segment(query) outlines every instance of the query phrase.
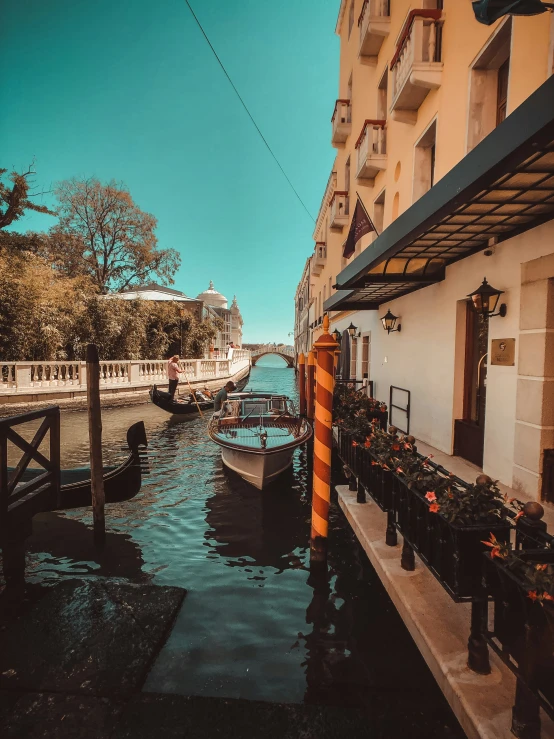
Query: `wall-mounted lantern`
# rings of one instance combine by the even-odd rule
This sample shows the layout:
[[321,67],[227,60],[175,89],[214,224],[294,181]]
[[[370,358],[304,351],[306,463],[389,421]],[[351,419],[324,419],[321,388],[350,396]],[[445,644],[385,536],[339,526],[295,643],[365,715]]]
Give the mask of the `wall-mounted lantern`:
[[351,338],[352,337],[353,338],[357,336],[357,327],[351,322],[352,323],[348,326],[347,330]]
[[332,333],[332,335],[336,343],[339,343],[340,337],[341,339],[341,334],[338,330],[336,327]]
[[500,297],[505,291],[497,290],[490,285],[484,277],[482,285],[475,291],[467,296],[471,299],[476,312],[485,317],[489,317],[498,316],[505,317],[507,313],[507,307],[505,303],[501,304],[497,313],[495,311]]
[[382,321],[384,329],[389,333],[397,331],[400,332],[401,330],[401,324],[398,324],[398,327],[395,328],[396,322],[399,319],[389,309],[385,315],[380,320]]

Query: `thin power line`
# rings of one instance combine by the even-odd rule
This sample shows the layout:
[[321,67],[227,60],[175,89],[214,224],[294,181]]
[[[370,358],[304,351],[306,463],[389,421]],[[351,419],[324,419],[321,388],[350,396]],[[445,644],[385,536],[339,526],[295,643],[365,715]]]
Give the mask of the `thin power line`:
[[215,57],[225,75],[259,135],[293,191],[299,201],[311,220],[315,222],[315,220],[302,199],[279,161],[270,146],[252,115],[221,60],[218,55],[209,38],[190,4],[189,0],[185,1],[193,17]]

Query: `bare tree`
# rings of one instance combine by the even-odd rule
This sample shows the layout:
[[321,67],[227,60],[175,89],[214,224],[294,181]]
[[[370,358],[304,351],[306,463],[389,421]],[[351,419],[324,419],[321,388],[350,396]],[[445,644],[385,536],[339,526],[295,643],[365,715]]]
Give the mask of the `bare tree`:
[[32,187],[32,181],[30,178],[35,174],[33,162],[29,167],[27,171],[20,174],[14,171],[10,174],[8,178],[11,182],[11,186],[4,183],[1,180],[8,170],[0,167],[0,229],[4,228],[20,218],[21,218],[26,210],[30,210],[51,215],[56,215],[45,206],[34,203],[28,198],[37,196],[44,193],[31,193],[29,192]]
[[59,224],[50,231],[48,248],[57,267],[73,276],[78,273],[90,275],[100,293],[121,289],[144,282],[156,275],[163,283],[173,284],[173,276],[180,264],[180,256],[175,249],[159,249],[154,231],[158,222],[153,216],[140,210],[123,184],[112,181],[105,185],[95,178],[82,180],[72,179],[60,183],[55,190],[59,203]]

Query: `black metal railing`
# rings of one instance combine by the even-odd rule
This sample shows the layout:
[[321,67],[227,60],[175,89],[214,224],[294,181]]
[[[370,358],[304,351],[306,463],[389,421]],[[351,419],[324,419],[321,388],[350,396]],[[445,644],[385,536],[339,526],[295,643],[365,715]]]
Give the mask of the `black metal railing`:
[[[515,582],[514,575],[502,567],[502,562],[487,555],[484,543],[493,534],[499,542],[511,542],[515,553],[537,563],[554,562],[554,536],[548,533],[540,504],[527,505],[528,515],[518,516],[515,510],[503,505],[497,523],[458,525],[429,510],[429,504],[422,494],[410,488],[401,474],[383,467],[369,448],[358,442],[351,433],[339,426],[335,435],[339,455],[345,467],[350,489],[357,492],[357,502],[364,503],[368,494],[387,515],[385,542],[392,547],[397,544],[397,531],[403,535],[401,566],[408,571],[415,568],[415,552],[455,602],[472,602],[471,623],[468,645],[468,667],[483,675],[491,672],[487,644],[504,660],[517,677],[517,687],[513,712],[513,733],[522,739],[540,739],[539,705],[554,717],[554,609],[549,604],[542,610],[539,605],[530,614],[532,603],[522,583]],[[425,464],[459,488],[468,488],[469,484],[426,457]],[[488,628],[488,610],[494,605],[493,629]],[[418,457],[424,459],[413,447]]]

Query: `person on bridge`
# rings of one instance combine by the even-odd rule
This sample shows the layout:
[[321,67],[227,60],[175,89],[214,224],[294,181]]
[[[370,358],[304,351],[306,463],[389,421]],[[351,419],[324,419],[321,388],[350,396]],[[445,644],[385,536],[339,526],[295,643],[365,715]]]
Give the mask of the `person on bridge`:
[[177,353],[171,357],[168,361],[167,369],[169,381],[169,393],[173,401],[175,394],[179,381],[179,375],[185,372],[180,369],[178,364],[180,357]]
[[215,413],[220,414],[221,410],[223,404],[227,399],[229,392],[233,392],[236,388],[235,382],[228,381],[224,387],[218,392],[215,398],[214,405],[214,409]]

